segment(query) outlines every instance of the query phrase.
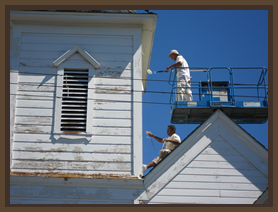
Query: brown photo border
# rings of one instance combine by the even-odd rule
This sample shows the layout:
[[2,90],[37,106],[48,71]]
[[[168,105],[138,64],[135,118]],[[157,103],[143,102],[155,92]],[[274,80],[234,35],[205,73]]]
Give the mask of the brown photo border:
[[[18,207],[34,209],[38,206],[40,211],[42,207],[48,207],[45,209],[49,210],[49,207],[65,207],[66,211],[67,209],[76,210],[76,207],[94,207],[91,209],[98,209],[103,210],[105,206],[109,209],[112,207],[117,207],[117,210],[124,210],[128,209],[137,210],[146,210],[146,207],[156,209],[169,210],[169,207],[175,207],[174,210],[184,210],[190,207],[195,210],[200,206],[202,211],[205,207],[209,207],[211,211],[213,208],[222,210],[223,209],[227,210],[230,206],[232,211],[234,206],[244,210],[245,207],[251,207],[254,211],[257,206],[260,211],[264,206],[264,210],[273,209],[274,203],[274,190],[273,186],[274,168],[273,142],[274,136],[274,119],[273,106],[275,103],[273,97],[274,86],[273,81],[269,80],[269,108],[268,131],[269,181],[268,194],[269,192],[268,204],[264,205],[236,205],[228,204],[223,206],[219,205],[165,205],[161,206],[143,205],[81,205],[50,205],[46,204],[34,205],[24,205],[10,204],[10,180],[9,155],[10,149],[9,140],[9,102],[10,100],[9,95],[10,91],[9,80],[9,67],[10,61],[9,57],[10,51],[10,31],[9,10],[61,10],[75,10],[92,8],[100,10],[105,9],[138,9],[142,10],[146,9],[153,10],[233,10],[268,10],[268,54],[268,72],[269,76],[268,78],[273,80],[274,74],[274,61],[274,51],[273,40],[277,28],[274,28],[274,9],[275,1],[252,1],[252,4],[247,0],[229,2],[215,1],[195,1],[190,4],[184,1],[176,1],[176,5],[155,5],[156,3],[150,3],[150,1],[140,1],[141,5],[133,5],[126,1],[126,3],[120,3],[118,0],[117,3],[123,5],[115,5],[115,2],[110,0],[111,5],[96,5],[94,1],[88,1],[83,5],[62,5],[61,3],[57,5],[37,5],[43,2],[33,1],[36,5],[23,5],[23,3],[28,4],[28,1],[17,1],[17,5],[14,1],[9,1],[5,4],[3,0],[4,10],[5,20],[1,20],[4,24],[5,33],[2,40],[4,40],[5,51],[1,59],[6,58],[3,62],[5,65],[5,71],[1,79],[3,82],[4,88],[1,89],[3,93],[5,103],[3,109],[1,110],[5,119],[1,126],[5,139],[5,146],[2,150],[5,156],[5,160],[2,161],[5,172],[5,176],[3,176],[2,181],[5,187],[5,195],[1,197],[5,211],[19,209]],[[168,4],[171,2],[163,2]],[[58,1],[52,1],[56,3]]]

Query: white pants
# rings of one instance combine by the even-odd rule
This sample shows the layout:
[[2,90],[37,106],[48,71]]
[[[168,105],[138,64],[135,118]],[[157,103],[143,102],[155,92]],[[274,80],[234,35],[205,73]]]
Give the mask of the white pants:
[[156,165],[157,164],[163,160],[167,155],[171,153],[171,151],[167,149],[162,149],[161,151],[160,149],[159,156],[154,159],[153,161]]
[[[183,95],[186,99],[186,101],[193,101],[193,99],[192,92],[190,88],[179,88],[178,91],[178,101],[183,101]],[[188,77],[183,76],[179,78],[177,82],[178,87],[191,87],[191,79]]]

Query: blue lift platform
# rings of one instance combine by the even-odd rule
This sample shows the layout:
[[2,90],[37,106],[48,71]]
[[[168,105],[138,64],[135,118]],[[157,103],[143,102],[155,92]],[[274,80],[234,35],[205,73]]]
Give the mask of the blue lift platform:
[[[267,69],[263,67],[233,68],[225,67],[203,68],[193,68],[189,67],[192,79],[191,86],[191,90],[193,93],[193,101],[178,100],[178,91],[180,87],[177,86],[176,68],[172,68],[170,74],[169,83],[172,87],[170,99],[171,109],[171,124],[199,124],[205,122],[218,108],[220,110],[238,124],[261,124],[266,122],[268,118],[268,96],[267,73]],[[193,75],[196,73],[206,75],[203,81],[193,81],[200,78]],[[228,72],[227,80],[220,80],[225,72]],[[245,83],[251,79],[256,82]],[[235,73],[237,73],[239,77],[234,77]],[[250,72],[245,75],[244,72]]]

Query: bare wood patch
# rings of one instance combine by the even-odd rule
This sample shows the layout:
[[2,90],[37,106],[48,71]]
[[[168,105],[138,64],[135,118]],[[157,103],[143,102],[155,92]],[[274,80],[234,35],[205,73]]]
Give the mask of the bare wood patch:
[[80,153],[72,152],[38,152],[14,151],[13,154],[13,158],[14,160],[18,159],[23,160],[30,160],[51,161],[73,161],[94,162],[99,162],[103,161],[112,162],[130,162],[131,158],[132,157],[128,154],[115,154],[93,153],[88,153],[84,152]]
[[96,86],[95,89],[95,93],[109,93],[116,94],[114,93],[130,94],[132,93],[131,87],[129,86]]
[[18,90],[21,91],[34,91],[49,92],[53,92],[55,91],[55,87],[51,85],[41,85],[29,84],[25,83],[20,84],[19,82],[18,86]]
[[[117,102],[107,101],[103,100],[105,101],[94,101],[94,109],[103,110],[116,110],[114,111],[121,110],[126,110],[130,111],[131,109],[131,104],[133,103],[129,102]],[[94,112],[96,113],[100,112],[98,111],[99,112]]]
[[[113,144],[109,145],[102,145],[90,144],[86,145],[82,144],[68,144],[58,143],[54,144],[50,143],[35,143],[19,142],[15,142],[14,145],[14,150],[17,151],[35,151],[56,152],[65,152],[88,153],[126,153],[130,154],[131,152],[131,146],[129,145],[117,145]],[[111,136],[111,140],[114,140],[113,139]],[[113,143],[113,141],[109,142]]]
[[[58,145],[57,141],[52,137],[51,138],[51,134],[35,134],[19,133],[15,133],[14,138],[14,142],[16,143],[17,141],[23,143],[32,143],[28,145],[31,146],[35,143],[47,143],[52,145]],[[106,144],[113,145],[117,144],[122,145],[130,145],[131,143],[131,137],[129,136],[107,136],[105,135],[101,136],[93,135],[92,139],[88,145],[93,144],[102,144],[100,145]],[[65,139],[61,138],[59,140],[60,144],[65,143],[63,144],[67,144],[68,140],[69,139]],[[75,142],[80,142],[80,140],[76,139]],[[70,145],[74,145],[76,144],[72,144]]]
[[13,160],[13,169],[21,168],[30,169],[34,169],[34,171],[37,169],[47,169],[51,171],[52,170],[60,169],[65,170],[100,170],[105,170],[118,171],[116,170],[130,171],[131,169],[131,164],[129,163],[119,163],[99,162],[90,163],[84,162],[78,162],[58,161],[45,161],[23,160]]
[[40,133],[51,133],[51,126],[44,126],[28,125],[16,125],[15,128],[15,132],[18,133],[35,133],[33,134]]
[[51,117],[30,117],[26,116],[28,117],[18,116],[20,117],[16,117],[16,119],[15,123],[20,125],[24,124],[31,125],[37,125],[35,124],[42,125],[51,125],[53,121],[53,118]]

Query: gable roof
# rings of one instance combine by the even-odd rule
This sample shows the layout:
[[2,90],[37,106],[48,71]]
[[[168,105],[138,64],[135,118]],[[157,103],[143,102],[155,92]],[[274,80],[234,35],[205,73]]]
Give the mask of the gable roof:
[[93,65],[93,67],[98,68],[100,67],[100,63],[95,60],[91,55],[80,47],[81,46],[76,45],[75,47],[71,49],[66,52],[52,63],[56,67],[60,66],[59,65],[65,61],[75,53],[77,52],[81,54],[89,63]]
[[232,146],[263,174],[264,176],[268,177],[268,171],[267,167],[268,159],[268,155],[267,150],[245,131],[218,109],[209,119],[202,124],[193,132],[170,154],[160,163],[156,167],[153,171],[144,177],[145,191],[136,199],[139,201],[149,200],[167,184],[197,156],[214,140],[219,136],[220,136],[224,139]]

